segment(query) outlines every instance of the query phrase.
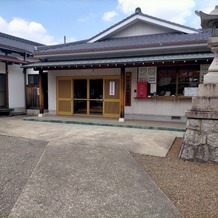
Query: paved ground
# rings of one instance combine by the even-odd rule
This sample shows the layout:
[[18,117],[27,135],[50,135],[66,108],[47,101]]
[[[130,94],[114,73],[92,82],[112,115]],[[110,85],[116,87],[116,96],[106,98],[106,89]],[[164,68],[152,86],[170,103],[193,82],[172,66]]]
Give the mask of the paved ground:
[[[175,207],[153,182],[143,169],[138,165],[129,152],[137,147],[136,151],[143,152],[147,149],[143,144],[156,144],[160,146],[160,140],[162,143],[166,137],[166,141],[169,145],[169,139],[176,137],[173,133],[168,131],[156,131],[140,129],[120,128],[114,127],[60,124],[22,121],[19,117],[13,117],[11,118],[0,118],[0,131],[1,151],[0,168],[1,172],[0,183],[3,188],[0,198],[4,200],[1,202],[3,214],[10,214],[9,217],[182,217]],[[14,191],[5,187],[10,187],[14,186],[14,182],[18,184]],[[7,200],[4,196],[8,196],[11,200]],[[3,136],[7,135],[11,137]]]
[[28,139],[17,137],[4,136],[0,135],[0,196],[0,217],[7,217],[29,179],[36,165],[44,151],[46,146],[47,142],[44,141]]

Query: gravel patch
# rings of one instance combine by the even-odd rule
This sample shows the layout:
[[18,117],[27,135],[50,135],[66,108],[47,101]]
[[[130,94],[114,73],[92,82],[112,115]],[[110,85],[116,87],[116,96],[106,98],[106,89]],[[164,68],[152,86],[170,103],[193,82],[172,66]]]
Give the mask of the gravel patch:
[[166,158],[155,157],[153,156],[148,156],[140,154],[132,154],[137,161],[144,169],[174,204],[181,212],[185,218],[204,218],[208,217],[213,218],[218,218],[218,166],[212,164],[204,163],[191,162],[182,160],[178,158],[179,151],[181,146],[182,138],[177,138],[174,143],[169,152]]

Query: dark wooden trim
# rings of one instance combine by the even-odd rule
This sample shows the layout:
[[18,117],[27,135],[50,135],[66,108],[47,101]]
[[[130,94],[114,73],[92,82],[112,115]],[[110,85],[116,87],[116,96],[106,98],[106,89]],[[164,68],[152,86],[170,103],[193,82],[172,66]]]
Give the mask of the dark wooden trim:
[[125,67],[121,67],[121,78],[120,82],[121,80],[120,85],[121,90],[120,101],[120,118],[124,118],[124,111],[125,97],[125,93],[124,95],[125,91]]
[[6,80],[6,86],[5,99],[6,103],[5,101],[6,104],[6,107],[9,108],[9,90],[8,75],[9,71],[8,68],[8,64],[6,61],[5,66]]
[[28,70],[24,69],[23,68],[24,82],[24,96],[25,108],[25,112],[27,108],[27,94],[26,81],[26,71]]
[[39,102],[40,114],[43,114],[44,112],[44,97],[43,84],[43,80],[42,82],[43,78],[43,70],[40,70],[39,73]]
[[72,70],[85,69],[89,69],[116,68],[120,68],[125,67],[123,68],[131,67],[135,67],[154,66],[160,67],[179,66],[194,65],[207,64],[211,64],[212,60],[211,58],[207,58],[209,59],[201,60],[197,60],[197,62],[194,60],[174,61],[167,61],[153,62],[135,63],[121,63],[113,64],[115,63],[108,64],[104,63],[100,64],[90,64],[86,65],[70,66],[71,65],[63,66],[46,66],[32,67],[35,71],[42,70]]
[[132,82],[131,77],[131,72],[126,72],[125,75],[125,106],[131,106],[131,86]]

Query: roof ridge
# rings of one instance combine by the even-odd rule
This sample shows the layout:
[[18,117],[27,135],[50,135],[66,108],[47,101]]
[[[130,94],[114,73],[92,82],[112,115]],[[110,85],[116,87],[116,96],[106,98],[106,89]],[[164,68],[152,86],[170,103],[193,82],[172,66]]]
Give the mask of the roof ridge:
[[152,18],[157,20],[166,22],[172,24],[182,27],[184,27],[191,30],[198,31],[198,29],[194,28],[184,25],[174,22],[166,20],[167,19],[160,18],[153,16],[147,14],[141,13],[142,16],[144,16]]

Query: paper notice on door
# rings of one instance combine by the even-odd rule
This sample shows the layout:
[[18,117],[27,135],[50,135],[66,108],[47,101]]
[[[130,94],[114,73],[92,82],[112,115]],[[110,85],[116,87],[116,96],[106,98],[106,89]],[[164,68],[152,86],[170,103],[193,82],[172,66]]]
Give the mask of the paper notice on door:
[[109,92],[110,96],[114,96],[115,94],[115,81],[110,81],[109,86]]

